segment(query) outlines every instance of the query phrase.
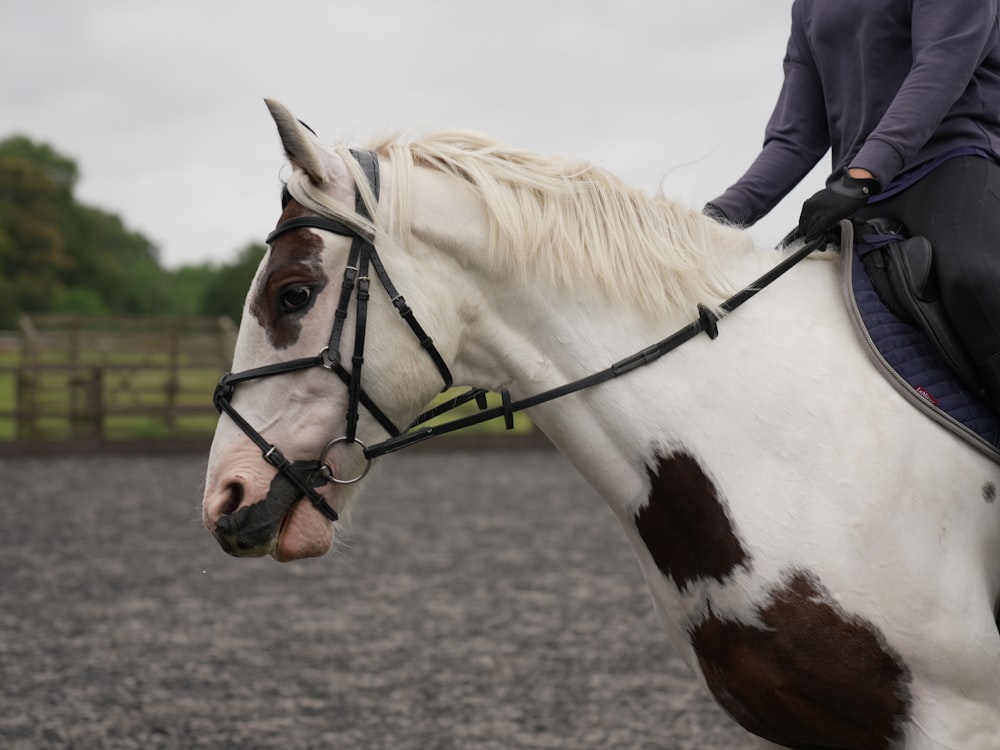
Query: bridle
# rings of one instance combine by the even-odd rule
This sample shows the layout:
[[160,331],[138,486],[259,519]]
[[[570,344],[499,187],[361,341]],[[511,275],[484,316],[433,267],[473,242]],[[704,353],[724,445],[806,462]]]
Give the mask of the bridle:
[[[719,317],[705,306],[698,305],[698,318],[663,340],[592,375],[514,402],[506,389],[500,391],[501,405],[487,409],[485,388],[473,388],[424,413],[401,430],[368,395],[361,386],[371,271],[376,275],[397,310],[436,367],[444,383],[443,391],[451,388],[454,378],[441,355],[389,278],[372,240],[353,227],[320,214],[290,218],[274,229],[265,240],[269,245],[284,233],[303,228],[318,229],[353,238],[346,266],[329,342],[318,355],[223,375],[212,398],[219,413],[225,413],[259,447],[266,461],[273,466],[332,522],[338,520],[338,514],[314,488],[327,483],[352,484],[366,477],[373,459],[433,437],[501,417],[508,429],[513,427],[513,413],[598,385],[654,361],[703,332],[716,339]],[[326,443],[317,460],[289,461],[276,446],[268,442],[231,404],[237,386],[241,383],[321,366],[337,375],[348,388],[345,434]],[[826,236],[818,236],[805,244],[757,280],[721,304],[719,309],[727,315],[825,243]],[[359,475],[349,478],[336,478],[325,461],[329,452],[340,443],[360,445],[367,463]],[[340,342],[350,303],[356,291],[355,340],[350,372],[340,363]],[[388,439],[369,447],[355,437],[362,405],[389,435]],[[379,172],[377,156],[372,151],[350,150],[364,172],[376,201],[379,196]],[[419,426],[474,399],[481,410],[472,415],[429,426]],[[363,219],[372,219],[358,189],[355,210]]]
[[[304,228],[314,228],[353,238],[344,273],[341,291],[328,344],[318,355],[226,374],[221,379],[215,390],[213,401],[220,413],[224,412],[261,450],[265,460],[274,466],[330,520],[337,520],[338,514],[313,487],[324,483],[353,484],[364,478],[371,466],[371,458],[367,457],[365,467],[359,475],[347,479],[335,477],[325,462],[327,454],[339,443],[357,444],[366,452],[368,447],[356,437],[360,406],[364,407],[391,436],[396,437],[403,433],[366,393],[361,385],[371,279],[369,274],[373,271],[398,311],[431,359],[444,381],[444,391],[452,386],[453,378],[443,358],[391,281],[372,240],[354,228],[334,219],[318,215],[289,218],[273,230],[264,241],[269,245],[286,232]],[[237,385],[250,381],[307,369],[320,366],[336,374],[349,388],[345,435],[329,440],[316,461],[289,461],[276,446],[268,442],[233,406],[232,399]],[[351,299],[356,294],[355,338],[351,372],[340,361],[340,343]],[[363,170],[375,199],[379,197],[379,173],[377,157],[372,151],[351,150],[352,154]],[[356,191],[355,211],[364,219],[372,219],[360,193]]]

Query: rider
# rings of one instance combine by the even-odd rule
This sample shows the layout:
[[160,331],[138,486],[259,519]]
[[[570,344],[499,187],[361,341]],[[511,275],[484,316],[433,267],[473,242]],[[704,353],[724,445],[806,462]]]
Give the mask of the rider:
[[935,264],[942,286],[942,301],[995,403],[1000,405],[1000,19],[997,0],[793,0],[791,33],[784,62],[784,83],[766,131],[763,148],[743,177],[705,207],[705,214],[734,225],[750,226],[770,211],[831,148],[833,172],[825,188],[804,202],[797,233],[807,236],[823,232],[850,215],[862,219],[880,216],[901,222],[910,234],[925,236],[935,249]]

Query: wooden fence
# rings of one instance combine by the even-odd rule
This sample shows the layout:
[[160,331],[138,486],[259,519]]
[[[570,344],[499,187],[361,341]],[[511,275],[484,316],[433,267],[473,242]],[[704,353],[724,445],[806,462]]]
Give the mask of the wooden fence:
[[[212,404],[212,392],[222,373],[229,369],[237,331],[228,319],[146,317],[117,318],[66,316],[23,317],[18,333],[0,333],[0,458],[50,453],[147,452],[207,450],[218,416]],[[505,431],[499,422],[474,428],[431,442],[433,448],[498,448],[508,449],[552,447],[523,414],[516,414],[514,432]]]
[[[236,330],[228,319],[146,317],[117,318],[66,316],[22,317],[16,352],[0,351],[0,442],[83,441],[96,444],[141,439],[175,439],[209,435],[217,415],[211,403],[212,390],[222,372],[229,368]],[[10,348],[9,336],[3,342]]]

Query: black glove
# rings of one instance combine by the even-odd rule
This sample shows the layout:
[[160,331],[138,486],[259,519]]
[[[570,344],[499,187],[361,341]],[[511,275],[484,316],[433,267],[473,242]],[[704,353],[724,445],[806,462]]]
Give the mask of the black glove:
[[876,179],[855,178],[845,173],[841,179],[832,183],[826,188],[818,192],[804,202],[799,221],[797,232],[799,236],[808,238],[824,232],[865,205],[868,199],[881,191],[881,187]]

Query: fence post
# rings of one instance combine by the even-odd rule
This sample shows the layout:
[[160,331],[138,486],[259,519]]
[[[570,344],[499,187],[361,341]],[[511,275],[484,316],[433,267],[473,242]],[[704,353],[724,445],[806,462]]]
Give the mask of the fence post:
[[16,389],[15,400],[16,422],[16,434],[19,439],[30,439],[38,436],[38,415],[37,400],[35,392],[36,388],[36,380],[34,371],[28,366],[21,366],[16,373]]
[[[178,437],[190,414],[193,429],[201,430],[200,418],[215,416],[210,397],[218,372],[229,367],[237,330],[229,319],[170,320],[167,326],[160,320],[152,342],[135,338],[136,321],[58,317],[33,317],[25,315],[20,319],[20,362],[11,369],[15,400],[13,434],[20,440],[94,440],[108,443],[133,434],[143,437]],[[197,404],[188,404],[188,396],[198,392],[201,399]],[[140,320],[148,328],[149,320]]]
[[21,345],[22,363],[27,362],[33,364],[37,363],[38,347],[38,336],[37,331],[30,317],[26,314],[21,313],[18,317],[19,327],[21,334]]
[[89,400],[92,404],[91,417],[93,423],[94,437],[99,442],[103,442],[105,438],[105,430],[104,423],[105,411],[104,406],[103,367],[96,365],[91,367],[91,375],[90,384],[91,396]]
[[167,406],[164,418],[167,429],[172,432],[176,426],[176,412],[179,388],[180,366],[180,325],[177,318],[171,318],[168,324],[168,351],[169,355],[167,379],[165,385],[165,398]]

